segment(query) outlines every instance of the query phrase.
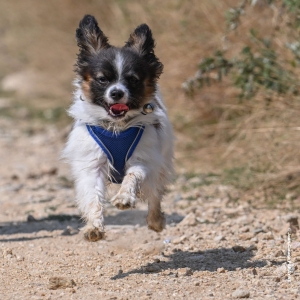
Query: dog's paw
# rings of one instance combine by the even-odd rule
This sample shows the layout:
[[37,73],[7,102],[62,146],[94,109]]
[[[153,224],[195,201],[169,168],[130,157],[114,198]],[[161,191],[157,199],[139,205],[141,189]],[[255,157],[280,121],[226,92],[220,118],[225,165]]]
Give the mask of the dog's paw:
[[136,197],[134,194],[127,192],[121,192],[112,198],[111,203],[119,209],[121,210],[125,210],[131,208],[135,208],[136,201]]
[[156,214],[150,214],[148,215],[146,221],[147,219],[148,228],[156,232],[160,232],[165,228],[166,220],[163,213],[161,212],[160,212]]
[[86,226],[83,230],[84,237],[87,241],[91,242],[95,242],[104,238],[104,232],[100,231],[100,229],[93,226]]

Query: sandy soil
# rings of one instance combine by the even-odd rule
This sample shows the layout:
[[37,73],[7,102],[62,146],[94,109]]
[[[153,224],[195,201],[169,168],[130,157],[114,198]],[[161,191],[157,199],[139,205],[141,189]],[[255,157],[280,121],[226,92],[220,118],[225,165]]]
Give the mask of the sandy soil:
[[58,160],[68,129],[61,130],[49,125],[43,127],[2,119],[0,123],[0,154],[1,160],[0,175],[1,179],[0,194],[0,299],[230,299],[239,298],[262,299],[298,299],[300,295],[299,279],[300,255],[300,239],[298,233],[293,234],[292,247],[292,260],[295,268],[288,282],[286,258],[287,242],[286,234],[291,220],[296,224],[299,214],[292,215],[282,210],[255,209],[247,204],[234,200],[236,191],[231,187],[215,184],[212,176],[209,185],[203,178],[197,177],[190,178],[180,175],[166,196],[163,207],[167,215],[167,227],[160,235],[148,230],[145,223],[146,205],[141,203],[136,210],[120,211],[108,204],[106,215],[106,239],[95,243],[86,242],[79,229],[83,226],[73,201],[74,193],[67,166]]

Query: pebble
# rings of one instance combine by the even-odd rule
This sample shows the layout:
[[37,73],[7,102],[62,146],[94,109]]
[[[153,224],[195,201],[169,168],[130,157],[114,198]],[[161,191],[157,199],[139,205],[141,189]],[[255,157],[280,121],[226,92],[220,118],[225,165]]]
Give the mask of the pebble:
[[276,257],[285,256],[283,251],[281,250],[279,250],[275,252],[274,256]]
[[264,232],[263,228],[259,227],[261,228],[257,228],[254,230],[254,234],[258,234],[259,233]]
[[72,288],[77,285],[76,284],[74,280],[69,278],[61,277],[50,277],[49,280],[48,288],[53,290],[60,289]]
[[250,251],[254,251],[258,250],[257,246],[253,244],[249,246],[247,250]]
[[145,270],[143,271],[150,272],[159,272],[161,270],[160,266],[156,264],[152,264],[152,265],[147,266],[143,268]]
[[214,241],[219,243],[220,242],[224,240],[226,240],[226,238],[224,236],[220,235],[216,237],[215,236]]
[[257,237],[253,237],[250,241],[256,243],[258,243],[258,238]]
[[96,272],[100,272],[101,268],[102,267],[98,265],[95,269]]
[[276,268],[275,272],[279,277],[283,277],[283,276],[287,275],[287,268],[286,264],[284,264]]
[[34,215],[33,217],[30,213],[27,217],[27,222],[36,222],[37,221],[34,217]]
[[239,239],[243,240],[244,241],[252,239],[254,237],[254,233],[250,232],[247,232],[243,233],[239,235]]
[[64,231],[60,234],[63,236],[68,236],[77,234],[79,232],[78,230],[73,228],[74,227],[68,226],[63,230]]
[[177,225],[184,226],[194,226],[198,224],[196,217],[194,213],[190,213]]
[[175,244],[179,244],[183,242],[185,239],[186,241],[186,237],[184,234],[183,236],[176,238],[173,239],[172,243]]
[[192,269],[188,268],[180,268],[177,270],[178,276],[189,276],[193,275],[193,273]]
[[238,245],[234,246],[232,248],[234,252],[238,252],[239,253],[247,251],[246,250],[246,248],[242,246]]
[[280,282],[281,280],[281,278],[279,277],[275,277],[274,280],[276,282]]
[[274,237],[272,233],[270,232],[268,232],[264,234],[263,237],[264,240],[270,240],[274,239]]
[[250,293],[248,289],[238,289],[232,293],[232,297],[235,298],[249,298],[250,294]]
[[18,262],[23,261],[24,261],[24,257],[18,255],[17,254],[16,259]]
[[250,230],[249,226],[244,226],[240,228],[239,231],[241,233],[245,233],[250,231]]

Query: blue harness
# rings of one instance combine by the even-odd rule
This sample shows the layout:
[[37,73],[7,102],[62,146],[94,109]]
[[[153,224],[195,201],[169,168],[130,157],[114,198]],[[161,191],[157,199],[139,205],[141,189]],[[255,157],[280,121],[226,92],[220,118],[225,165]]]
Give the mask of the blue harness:
[[93,138],[98,144],[105,153],[113,166],[115,170],[112,170],[111,175],[111,182],[120,184],[125,176],[125,165],[127,161],[133,153],[140,140],[145,128],[144,126],[140,127],[131,127],[128,129],[117,134],[106,130],[100,126],[96,126],[86,125],[87,128],[90,134]]

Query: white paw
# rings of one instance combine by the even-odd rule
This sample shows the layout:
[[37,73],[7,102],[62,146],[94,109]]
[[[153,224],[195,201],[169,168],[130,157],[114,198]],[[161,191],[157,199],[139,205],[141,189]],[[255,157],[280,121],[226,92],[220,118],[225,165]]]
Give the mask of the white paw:
[[119,192],[116,196],[115,195],[111,201],[112,204],[118,208],[118,209],[123,210],[131,208],[135,208],[136,202],[136,198],[135,194],[129,192],[125,192]]

